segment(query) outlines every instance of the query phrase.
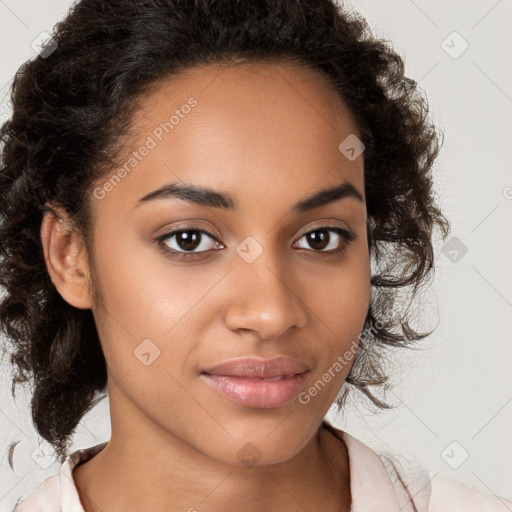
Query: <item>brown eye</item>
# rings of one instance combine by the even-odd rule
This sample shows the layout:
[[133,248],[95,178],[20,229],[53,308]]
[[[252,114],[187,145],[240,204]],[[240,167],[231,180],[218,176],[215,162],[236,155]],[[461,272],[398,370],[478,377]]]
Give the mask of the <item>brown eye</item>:
[[182,231],[175,234],[176,245],[181,249],[185,251],[192,251],[196,249],[201,245],[201,239],[203,236],[203,234],[191,230],[189,231]]
[[164,234],[158,238],[158,242],[166,247],[170,252],[191,253],[198,253],[205,252],[216,247],[219,244],[213,236],[204,230],[200,229],[180,229]]
[[316,230],[305,235],[308,243],[313,249],[318,250],[322,250],[326,248],[329,244],[331,236],[327,230]]
[[[355,235],[350,232],[340,228],[326,227],[319,227],[303,235],[300,239],[305,239],[306,243],[313,251],[318,252],[334,253],[343,251],[351,241],[355,239]],[[300,246],[300,248],[307,248],[309,247]]]

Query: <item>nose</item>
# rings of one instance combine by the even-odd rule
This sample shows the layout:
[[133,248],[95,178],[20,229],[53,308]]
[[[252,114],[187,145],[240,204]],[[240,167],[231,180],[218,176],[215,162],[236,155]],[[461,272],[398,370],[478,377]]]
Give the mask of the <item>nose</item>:
[[274,251],[264,250],[255,261],[250,263],[237,256],[234,270],[231,274],[229,288],[229,295],[225,321],[227,326],[234,331],[249,331],[255,334],[259,339],[266,340],[278,339],[294,327],[301,328],[305,326],[307,319],[307,310],[300,281],[294,274],[292,268],[284,269],[284,263]]

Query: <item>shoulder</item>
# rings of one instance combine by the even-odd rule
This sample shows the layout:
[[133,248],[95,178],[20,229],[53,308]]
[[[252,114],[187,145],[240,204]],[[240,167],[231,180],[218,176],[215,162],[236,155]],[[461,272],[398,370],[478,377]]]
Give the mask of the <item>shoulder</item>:
[[414,511],[421,512],[512,512],[512,502],[502,497],[479,490],[460,481],[443,474],[428,471],[419,465],[414,465],[404,457],[379,454],[379,458],[384,463],[398,499],[401,505],[412,503]]
[[432,493],[430,501],[429,512],[443,512],[448,510],[452,512],[508,512],[512,511],[512,502],[502,497],[497,496],[484,492],[445,475],[437,474],[431,477]]
[[89,460],[93,457],[106,446],[107,442],[103,442],[91,447],[77,450],[69,455],[61,466],[59,473],[52,476],[43,481],[34,493],[18,502],[13,512],[62,512],[84,512],[78,494],[73,477],[73,471],[76,466]]
[[413,504],[412,509],[418,512],[512,512],[512,502],[502,497],[482,491],[446,475],[434,472],[429,472],[423,467],[413,463],[402,454],[398,455],[379,454],[379,457],[385,466],[394,488],[395,493],[401,506]]
[[[374,450],[349,434],[330,425],[323,425],[346,442],[351,460],[351,482],[354,486],[353,491],[359,506],[362,496],[372,495],[373,487],[379,484],[379,498],[380,510],[388,510],[383,504],[383,496],[392,488],[394,508],[389,506],[389,510],[398,509],[403,512],[512,512],[512,501],[477,489],[445,475],[427,470],[418,460],[403,453],[390,451],[382,446]],[[365,510],[364,506],[353,510]]]
[[60,475],[56,474],[48,478],[42,482],[37,491],[27,497],[17,504],[13,511],[14,512],[60,512]]

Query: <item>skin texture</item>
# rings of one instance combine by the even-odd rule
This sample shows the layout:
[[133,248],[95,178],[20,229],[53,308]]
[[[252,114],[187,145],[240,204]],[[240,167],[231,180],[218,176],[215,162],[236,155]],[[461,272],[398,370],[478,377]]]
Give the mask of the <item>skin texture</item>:
[[[200,370],[233,358],[288,356],[304,361],[311,367],[304,390],[318,380],[361,334],[370,300],[370,279],[365,202],[348,197],[300,214],[292,211],[294,204],[319,191],[347,180],[364,196],[363,155],[349,161],[337,147],[349,134],[358,134],[349,111],[334,90],[313,70],[285,64],[245,64],[241,66],[197,68],[163,83],[142,98],[133,122],[133,136],[126,140],[126,158],[143,144],[156,128],[193,96],[198,104],[102,199],[91,198],[94,215],[94,245],[90,254],[62,211],[63,223],[50,214],[44,216],[41,234],[49,274],[62,297],[77,308],[92,308],[107,363],[112,436],[105,449],[73,473],[86,512],[197,510],[221,511],[235,508],[246,511],[350,510],[350,496],[347,448],[319,426],[349,372],[352,360],[306,405],[296,400],[275,408],[258,409],[231,402],[204,382]],[[177,198],[152,200],[136,206],[140,198],[164,185],[184,182],[228,193],[238,202],[238,211],[202,206]],[[189,259],[180,260],[166,253],[154,241],[157,236],[182,227],[207,230],[219,241],[202,234],[200,246]],[[357,236],[340,255],[326,252],[340,247],[346,242],[332,230],[328,248],[315,249],[304,235],[326,225],[350,230]],[[134,353],[145,338],[159,348],[160,356],[144,366]],[[247,237],[253,237],[263,252],[250,264],[236,251]],[[238,452],[247,446],[261,457],[254,466],[245,466]],[[168,247],[186,254],[175,236],[166,240]]]

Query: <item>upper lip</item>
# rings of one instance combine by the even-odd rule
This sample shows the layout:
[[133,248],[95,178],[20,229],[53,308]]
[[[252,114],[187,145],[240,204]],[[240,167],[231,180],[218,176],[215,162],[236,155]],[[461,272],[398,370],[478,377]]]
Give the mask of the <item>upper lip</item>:
[[227,361],[215,366],[206,369],[202,372],[212,375],[218,375],[265,379],[282,376],[290,376],[296,374],[300,374],[310,370],[310,367],[302,361],[288,357],[281,356],[269,359],[255,358],[245,358]]

